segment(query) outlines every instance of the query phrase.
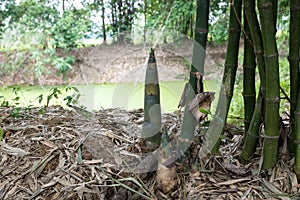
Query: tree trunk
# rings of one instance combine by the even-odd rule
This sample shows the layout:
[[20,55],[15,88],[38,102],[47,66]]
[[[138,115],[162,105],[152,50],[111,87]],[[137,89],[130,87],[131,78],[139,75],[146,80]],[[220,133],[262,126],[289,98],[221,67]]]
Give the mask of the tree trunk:
[[[114,37],[117,33],[117,19],[116,14],[117,16],[116,9],[117,11],[116,6],[116,4],[114,0],[112,1],[111,2],[111,12],[112,22],[112,26],[113,28],[112,29]],[[112,41],[115,42],[115,39]]]
[[144,44],[146,42],[147,38],[146,39],[146,34],[147,30],[146,32],[147,26],[147,7],[148,5],[147,0],[144,0],[144,12],[143,10],[144,14],[144,27],[143,31],[144,37]]
[[271,0],[258,0],[258,5],[260,17],[261,26],[263,43],[264,49],[264,53],[266,72],[266,89],[265,112],[265,130],[263,152],[263,163],[262,168],[264,169],[273,167],[276,164],[278,155],[278,144],[279,130],[278,126],[279,122],[279,105],[280,101],[279,92],[279,72],[278,53],[276,43],[275,33],[274,16],[274,6],[273,4],[277,1]]
[[65,11],[65,0],[62,0],[62,10],[64,14]]
[[102,15],[101,13],[102,21],[102,25],[103,39],[103,43],[106,44],[107,42],[106,32],[105,17],[105,9],[104,0],[101,0],[101,7]]
[[123,9],[123,5],[122,0],[118,0],[118,21],[117,26],[118,30],[117,37],[117,42],[119,43],[123,43],[124,41],[124,20]]

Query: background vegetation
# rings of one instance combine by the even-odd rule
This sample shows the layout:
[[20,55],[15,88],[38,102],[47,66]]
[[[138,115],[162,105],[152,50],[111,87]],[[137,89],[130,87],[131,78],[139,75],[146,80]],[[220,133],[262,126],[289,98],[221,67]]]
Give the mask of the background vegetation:
[[[58,75],[64,77],[72,67],[75,61],[74,57],[67,53],[74,48],[82,48],[91,44],[132,43],[136,44],[153,43],[157,32],[161,32],[162,36],[159,42],[164,43],[172,42],[176,38],[186,36],[192,39],[194,35],[194,27],[196,15],[196,1],[190,0],[159,0],[155,1],[145,0],[92,0],[80,2],[73,0],[54,1],[44,0],[10,0],[1,2],[0,19],[0,50],[8,58],[1,66],[1,75],[8,75],[25,66],[30,66],[33,72],[39,77],[50,72],[44,69],[50,65]],[[280,63],[281,85],[285,92],[289,94],[289,71],[287,58],[288,52],[289,0],[279,0],[278,4],[277,27],[277,41],[280,51]],[[221,45],[226,44],[228,33],[229,12],[230,2],[226,0],[213,0],[210,4],[208,43],[212,45]],[[242,95],[234,95],[228,118],[241,125],[243,113],[242,102]],[[242,70],[237,70],[236,91],[242,91]],[[287,102],[282,101],[281,112],[287,111]],[[243,57],[241,52],[238,64],[242,63]],[[59,53],[63,51],[63,56]]]

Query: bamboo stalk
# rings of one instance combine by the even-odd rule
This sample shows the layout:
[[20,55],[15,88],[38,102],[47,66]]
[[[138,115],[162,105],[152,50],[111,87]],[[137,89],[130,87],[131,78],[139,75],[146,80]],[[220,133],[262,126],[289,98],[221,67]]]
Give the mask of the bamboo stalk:
[[255,56],[252,44],[252,40],[251,35],[246,16],[244,15],[244,28],[245,32],[244,39],[244,51],[243,72],[243,87],[244,109],[244,122],[245,128],[244,128],[246,136],[246,134],[250,125],[250,124],[255,107],[256,96],[255,85],[255,69],[256,65],[255,60]]
[[241,18],[241,12],[242,0],[241,0],[234,1],[234,4],[232,4],[231,3],[229,28],[228,43],[226,52],[225,65],[222,83],[225,85],[225,93],[227,101],[226,100],[227,104],[226,107],[228,111],[230,109],[229,108],[233,94],[235,80],[238,63],[239,45],[241,30],[240,24]]
[[266,72],[266,89],[265,112],[265,130],[263,152],[263,163],[262,168],[265,169],[273,167],[276,164],[278,156],[278,141],[279,131],[278,127],[279,117],[279,105],[280,101],[279,92],[279,72],[278,53],[276,43],[275,33],[274,18],[273,11],[274,13],[274,8],[273,4],[277,1],[271,0],[258,0],[258,5],[260,17],[261,26],[263,43],[264,47],[264,53]]
[[243,148],[241,155],[241,159],[248,161],[253,155],[256,150],[257,142],[258,144],[259,128],[263,120],[264,106],[264,102],[266,90],[266,83],[265,66],[263,54],[263,45],[261,32],[256,12],[255,7],[255,0],[244,0],[244,7],[245,13],[251,34],[255,51],[259,73],[260,81],[260,90],[258,98],[256,104],[255,108],[249,128],[245,136]]
[[203,92],[203,84],[201,84],[200,88],[197,89],[197,78],[194,74],[199,71],[203,76],[204,72],[204,68],[205,54],[206,46],[208,31],[208,27],[209,5],[209,0],[197,0],[196,24],[196,26],[194,32],[194,39],[193,50],[192,61],[190,79],[190,84],[196,93],[200,93]]
[[244,142],[242,153],[241,152],[240,158],[245,161],[249,161],[252,157],[254,153],[255,152],[259,137],[259,129],[261,124],[262,118],[261,112],[262,106],[262,95],[260,91],[259,93],[255,108],[250,125],[247,131],[246,136]]
[[260,83],[261,91],[263,95],[263,98],[265,95],[266,79],[265,70],[265,66],[263,54],[264,54],[262,38],[261,30],[259,24],[259,23],[255,9],[255,0],[243,0],[244,4],[244,8],[251,35],[253,42],[254,47],[254,51],[256,55],[260,79]]
[[[204,65],[206,45],[207,40],[208,28],[209,4],[209,0],[197,0],[196,25],[194,36],[195,41],[193,47],[192,66],[191,64],[190,76],[188,86],[186,98],[186,103],[189,103],[195,96],[195,94],[202,93],[204,89],[203,88],[202,78],[204,71]],[[194,137],[195,127],[197,123],[196,118],[192,112],[185,109],[183,121],[181,129],[181,133],[178,141],[176,153],[176,158],[179,158],[184,155],[187,151]]]
[[294,170],[299,179],[300,177],[300,142],[299,144],[300,138],[300,113],[299,80],[299,54],[300,46],[299,48],[300,40],[300,0],[290,0],[290,31],[289,52],[289,56],[288,58],[290,66],[290,100],[291,98],[290,107],[290,128],[291,126],[290,133],[290,140],[294,143],[290,143],[291,148],[290,149],[295,153],[295,157]]
[[[297,106],[297,102],[299,87],[299,54],[300,32],[300,1],[298,0],[291,0],[290,3],[290,27],[289,54],[288,58],[290,67],[290,141],[293,142],[293,141],[295,137],[295,113]],[[294,153],[294,144],[290,142],[290,151]]]
[[157,68],[154,52],[152,48],[150,52],[146,73],[145,82],[144,106],[144,122],[142,128],[142,136],[145,140],[150,142],[149,146],[153,149],[159,147],[161,140],[161,116],[160,97],[160,93]]
[[218,153],[219,149],[219,144],[220,142],[219,137],[223,132],[224,126],[225,126],[229,108],[233,94],[234,85],[235,81],[236,73],[238,65],[239,43],[241,30],[240,24],[241,18],[241,12],[242,0],[238,0],[231,4],[230,13],[229,32],[228,39],[227,52],[225,60],[225,65],[223,77],[216,110],[214,117],[210,124],[207,134],[206,141],[201,150],[199,154],[202,156],[201,154],[210,152],[214,154]]
[[[300,178],[300,105],[299,101],[300,97],[298,94],[298,101],[297,108],[295,114],[295,141],[294,139],[295,147],[295,157],[294,170],[298,178]],[[300,95],[300,90],[299,93]]]

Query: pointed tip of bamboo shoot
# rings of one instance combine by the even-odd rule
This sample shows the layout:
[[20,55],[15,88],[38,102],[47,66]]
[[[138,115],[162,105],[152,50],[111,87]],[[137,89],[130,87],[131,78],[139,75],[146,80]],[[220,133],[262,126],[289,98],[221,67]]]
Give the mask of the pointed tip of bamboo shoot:
[[155,57],[154,50],[152,47],[150,50],[148,63],[155,63],[156,62]]

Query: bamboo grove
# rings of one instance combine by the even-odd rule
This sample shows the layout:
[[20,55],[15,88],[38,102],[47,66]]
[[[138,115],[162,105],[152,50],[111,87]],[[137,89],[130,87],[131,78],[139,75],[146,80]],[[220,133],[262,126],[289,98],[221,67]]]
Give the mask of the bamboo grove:
[[[294,0],[290,1],[289,53],[287,58],[290,66],[290,92],[289,96],[280,86],[279,59],[278,47],[276,35],[277,29],[278,4],[277,0],[236,0],[230,2],[230,15],[228,31],[228,41],[222,82],[219,93],[216,110],[210,123],[206,136],[206,140],[200,149],[199,156],[218,153],[220,142],[220,137],[224,131],[226,124],[230,105],[234,90],[238,65],[238,61],[241,39],[243,39],[243,91],[242,93],[244,101],[244,128],[243,147],[240,156],[240,160],[244,162],[248,162],[255,157],[255,153],[260,144],[262,149],[261,154],[261,169],[269,169],[275,166],[281,153],[283,138],[287,137],[290,158],[295,157],[294,170],[299,179],[300,176],[300,105],[299,79],[300,11],[300,1]],[[196,23],[194,39],[193,55],[189,81],[185,89],[184,102],[180,102],[180,106],[185,106],[184,118],[180,136],[178,140],[176,158],[177,159],[186,153],[192,141],[197,124],[197,120],[193,112],[187,108],[194,98],[198,95],[199,103],[207,96],[212,94],[203,90],[203,86],[202,79],[205,79],[204,60],[208,30],[209,0],[197,0],[197,6]],[[290,102],[289,127],[289,132],[288,136],[281,136],[281,132],[283,124],[283,116],[280,115],[280,105],[281,95]],[[260,85],[258,91],[256,88],[257,81]]]
[[[231,2],[230,12],[229,33],[228,40],[222,85],[220,91],[220,95],[215,115],[209,128],[207,139],[214,142],[207,141],[206,149],[211,152],[216,153],[218,149],[218,143],[215,138],[209,135],[221,135],[226,122],[229,108],[234,89],[237,68],[240,39],[240,32],[242,32],[244,41],[243,80],[244,116],[244,136],[243,149],[240,158],[243,161],[250,161],[254,154],[259,144],[259,140],[263,141],[262,148],[262,169],[267,169],[275,166],[280,155],[279,149],[282,149],[280,138],[282,121],[279,111],[281,95],[285,95],[290,103],[290,116],[289,137],[288,144],[291,156],[295,156],[294,170],[300,178],[300,124],[299,81],[299,49],[300,27],[299,18],[300,4],[298,0],[290,0],[289,54],[288,58],[290,65],[290,96],[286,95],[285,91],[280,92],[279,56],[276,38],[278,7],[278,2],[275,0],[236,0]],[[255,90],[255,83],[260,81],[260,86],[258,91]],[[256,77],[256,67],[258,72],[259,77]]]

